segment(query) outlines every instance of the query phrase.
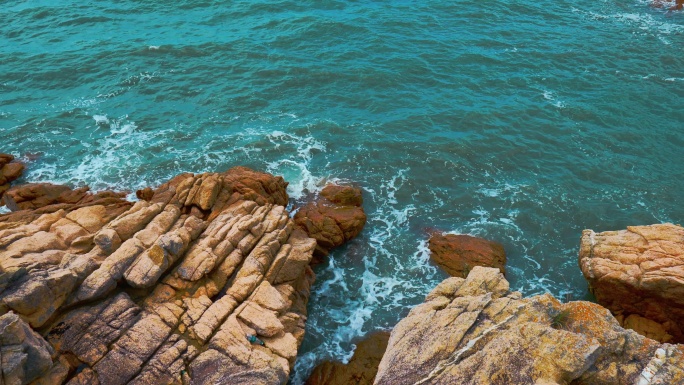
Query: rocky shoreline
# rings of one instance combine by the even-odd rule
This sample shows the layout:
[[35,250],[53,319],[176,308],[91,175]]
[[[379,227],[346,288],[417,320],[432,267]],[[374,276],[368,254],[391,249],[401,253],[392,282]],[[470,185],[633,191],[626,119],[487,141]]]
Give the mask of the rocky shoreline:
[[[2,374],[0,384],[33,384],[280,383],[286,382],[304,334],[307,301],[314,276],[309,264],[318,244],[289,215],[285,180],[238,166],[224,173],[182,174],[154,190],[141,190],[137,195],[143,199],[135,203],[124,200],[124,194],[108,192],[90,193],[86,188],[73,190],[65,186],[32,183],[7,190],[6,203],[14,211],[0,217],[0,343]],[[342,243],[360,232],[366,219],[360,206],[335,198],[355,189],[338,187],[326,196],[325,210],[303,227],[320,237],[320,227],[335,233],[335,222],[343,229]],[[345,221],[351,211],[353,222]]]
[[[327,185],[315,200],[298,209],[294,216],[288,210],[287,182],[278,177],[237,166],[223,173],[181,174],[161,186],[137,191],[138,202],[130,202],[119,192],[96,192],[42,183],[3,187],[4,202],[12,212],[0,216],[0,384],[286,384],[304,334],[310,289],[315,277],[310,265],[359,234],[366,221],[359,188]],[[510,289],[504,277],[506,254],[498,243],[467,236],[434,234],[430,244],[434,261],[453,276],[443,281],[390,332],[376,334],[360,344],[349,364],[325,363],[316,368],[306,384],[684,384],[684,349],[673,342],[682,342],[684,271],[684,230],[678,225],[635,226],[618,232],[595,233],[588,229],[582,234],[579,263],[599,304],[580,301],[563,303],[548,295],[525,298]],[[18,177],[24,166],[9,166],[13,179],[3,176],[6,185]],[[0,156],[3,171],[13,159]]]

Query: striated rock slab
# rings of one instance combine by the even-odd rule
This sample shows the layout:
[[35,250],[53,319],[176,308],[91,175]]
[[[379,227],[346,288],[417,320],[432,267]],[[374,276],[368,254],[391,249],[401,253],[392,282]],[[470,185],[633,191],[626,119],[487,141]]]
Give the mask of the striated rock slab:
[[385,351],[391,333],[384,331],[380,331],[370,335],[360,342],[358,344],[351,359],[348,364],[327,361],[320,364],[315,368],[306,382],[306,385],[372,385],[376,375],[380,361]]
[[315,257],[323,257],[328,255],[331,249],[339,246],[356,237],[364,227],[367,218],[362,206],[363,201],[360,189],[350,186],[327,185],[321,192],[318,200],[307,204],[298,211],[294,217],[295,223],[317,242]]
[[16,326],[0,328],[1,384],[63,384],[285,384],[304,334],[307,301],[314,276],[309,264],[317,243],[296,226],[285,208],[287,183],[281,178],[239,167],[223,173],[182,174],[156,189],[139,194],[145,199],[132,204],[115,195],[90,194],[85,190],[32,185],[17,188],[10,196],[19,211],[0,217],[0,326],[6,323]]
[[442,234],[437,233],[431,236],[428,246],[431,252],[430,258],[451,276],[460,277],[466,277],[471,269],[476,266],[493,267],[498,269],[505,274],[506,255],[503,246],[499,243],[480,238],[474,237],[468,235]]
[[549,294],[522,299],[519,292],[510,292],[508,283],[497,268],[474,267],[466,279],[453,277],[442,282],[427,296],[424,303],[414,308],[392,331],[386,352],[379,366],[375,384],[479,384],[486,385],[547,384],[598,385],[619,384],[678,384],[684,382],[684,350],[678,345],[662,344],[621,327],[608,310],[596,304],[580,301],[561,304]]
[[14,156],[9,154],[0,153],[0,206],[5,204],[3,196],[6,191],[10,189],[10,183],[19,178],[22,174],[25,168],[25,167],[22,163],[16,162]]
[[631,226],[625,230],[596,233],[591,230],[583,230],[579,255],[580,267],[590,287],[598,302],[612,311],[625,325],[646,335],[663,341],[684,342],[684,228],[671,224],[658,224],[649,226]]

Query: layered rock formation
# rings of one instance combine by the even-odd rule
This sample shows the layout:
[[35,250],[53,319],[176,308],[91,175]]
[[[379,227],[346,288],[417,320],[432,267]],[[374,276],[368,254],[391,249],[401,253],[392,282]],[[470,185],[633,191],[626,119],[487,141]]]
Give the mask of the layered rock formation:
[[315,276],[308,266],[317,242],[298,229],[286,211],[287,197],[284,179],[238,167],[224,173],[182,174],[155,190],[140,195],[146,199],[133,204],[114,194],[105,196],[77,190],[61,190],[34,185],[10,195],[20,211],[0,217],[0,350],[2,366],[0,384],[142,384],[285,384],[303,336],[309,288]]
[[431,236],[428,246],[431,252],[430,257],[435,263],[446,271],[449,275],[457,277],[466,277],[471,269],[476,266],[492,267],[497,268],[503,273],[505,273],[506,256],[503,246],[499,243],[467,235],[447,234],[440,234],[436,233]]
[[389,332],[381,331],[372,334],[358,343],[353,356],[347,364],[327,361],[316,366],[306,382],[306,385],[372,385],[376,375],[380,361],[386,349],[390,334]]
[[360,189],[348,186],[327,185],[321,192],[318,200],[307,204],[298,211],[294,217],[295,223],[309,235],[317,241],[316,257],[326,257],[331,249],[341,245],[355,237],[360,233],[366,222],[366,215],[362,207],[363,200]]
[[670,224],[658,224],[649,226],[631,226],[625,230],[596,233],[591,230],[584,230],[581,240],[579,263],[582,271],[589,284],[591,290],[599,303],[611,310],[625,325],[645,335],[664,341],[684,342],[684,227]]
[[523,299],[519,293],[509,291],[509,284],[497,268],[474,267],[466,279],[453,277],[442,282],[427,297],[425,303],[414,308],[392,331],[387,350],[380,364],[375,384],[480,384],[485,385],[548,384],[598,385],[619,384],[684,384],[684,352],[679,345],[662,344],[620,327],[608,310],[596,304],[581,301],[562,304],[549,295],[544,295]]
[[7,154],[0,153],[0,206],[4,205],[3,196],[6,191],[10,188],[10,183],[15,180],[19,178],[24,170],[24,165],[18,162],[14,162],[14,156]]

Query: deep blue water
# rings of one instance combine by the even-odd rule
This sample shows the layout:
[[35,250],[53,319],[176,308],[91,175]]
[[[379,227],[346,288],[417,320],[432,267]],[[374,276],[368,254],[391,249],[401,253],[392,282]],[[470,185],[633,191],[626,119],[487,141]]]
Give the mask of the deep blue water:
[[637,224],[682,222],[684,181],[684,14],[651,7],[645,0],[479,2],[475,1],[181,1],[175,2],[143,1],[35,1],[2,2],[0,13],[0,152],[10,152],[28,162],[26,181],[45,181],[129,190],[157,184],[182,171],[221,171],[238,164],[279,174],[289,180],[293,201],[318,189],[328,180],[352,181],[363,188],[369,222],[361,236],[333,254],[328,264],[320,265],[309,308],[310,316],[293,383],[298,384],[316,363],[327,358],[349,358],[355,338],[372,330],[391,327],[445,275],[429,264],[425,246],[430,229],[478,235],[504,243],[508,256],[508,276],[513,287],[528,295],[549,291],[558,296],[586,297],[586,285],[576,264],[581,229],[609,230]]

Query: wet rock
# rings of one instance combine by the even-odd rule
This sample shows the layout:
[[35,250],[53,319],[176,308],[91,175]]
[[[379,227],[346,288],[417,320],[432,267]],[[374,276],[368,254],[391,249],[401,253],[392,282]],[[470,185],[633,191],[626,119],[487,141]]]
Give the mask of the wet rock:
[[492,267],[497,268],[503,273],[505,273],[506,256],[503,246],[499,243],[467,235],[445,234],[433,234],[429,241],[429,248],[431,252],[431,259],[449,274],[458,277],[465,277],[476,266]]
[[136,191],[136,196],[138,199],[147,201],[151,200],[154,194],[154,190],[150,187],[146,187],[146,188],[139,190]]
[[309,235],[317,241],[316,253],[317,257],[327,256],[330,250],[341,245],[357,236],[361,231],[366,222],[366,215],[362,207],[361,189],[349,186],[328,185],[321,191],[319,199],[304,206],[294,216],[295,223]]
[[3,196],[6,191],[10,189],[10,183],[19,178],[22,174],[25,168],[25,166],[21,163],[14,161],[14,155],[0,153],[0,206],[5,204]]
[[338,362],[333,362],[327,361],[320,364],[315,368],[306,382],[306,385],[372,385],[376,375],[380,361],[386,349],[390,334],[391,333],[382,331],[383,332],[376,332],[359,342],[349,363],[345,364]]
[[548,294],[526,298],[515,292],[510,292],[508,283],[498,269],[475,266],[466,279],[455,277],[445,280],[428,295],[424,303],[413,308],[407,317],[400,321],[393,330],[375,380],[375,385],[428,384],[569,384],[579,385],[638,384],[674,384],[684,382],[684,352],[679,345],[662,344],[621,327],[608,310],[596,304],[580,301],[562,304]]
[[[22,326],[49,354],[37,354],[30,367],[23,366],[27,356],[2,351],[3,369],[19,380],[10,383],[60,384],[67,380],[75,384],[223,383],[240,384],[285,383],[303,338],[309,292],[314,276],[309,264],[317,242],[296,227],[283,204],[287,204],[286,183],[277,177],[243,168],[234,168],[224,173],[182,174],[149,193],[140,202],[122,204],[121,195],[107,195],[102,199],[84,189],[73,190],[65,186],[43,185],[18,186],[11,196],[18,211],[0,217],[0,320],[13,316]],[[9,341],[13,353],[21,342]],[[14,363],[4,365],[6,356]]]
[[[591,230],[583,230],[579,256],[580,267],[597,302],[608,308],[620,319],[627,321],[626,326],[662,341],[684,342],[684,251],[684,228],[671,224],[658,224],[649,226],[630,226],[625,230],[596,233]],[[653,321],[662,327],[662,331],[656,331],[655,325],[638,320],[634,315]]]

